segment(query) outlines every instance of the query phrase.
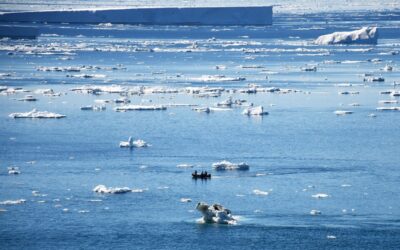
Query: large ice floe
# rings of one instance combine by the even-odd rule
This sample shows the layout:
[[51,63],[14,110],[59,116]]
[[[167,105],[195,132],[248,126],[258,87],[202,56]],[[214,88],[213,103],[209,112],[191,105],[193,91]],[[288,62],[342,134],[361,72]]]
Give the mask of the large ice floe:
[[135,193],[140,193],[145,191],[142,189],[132,189],[128,187],[107,187],[104,185],[97,185],[93,190],[93,191],[98,193],[113,194],[120,194],[132,192]]
[[202,213],[203,217],[202,216],[202,221],[205,223],[228,224],[236,224],[237,220],[233,217],[230,210],[226,208],[219,204],[208,205],[207,203],[203,202],[199,202],[196,207],[196,209]]
[[119,145],[121,147],[126,147],[130,148],[137,147],[147,147],[150,145],[143,140],[139,139],[134,141],[132,137],[129,137],[128,141],[121,141]]
[[212,166],[215,170],[219,171],[228,170],[249,170],[249,165],[246,165],[248,164],[241,162],[243,163],[232,163],[228,161],[224,160],[223,161],[215,163],[212,164]]
[[253,116],[261,116],[270,114],[266,111],[264,111],[263,106],[258,106],[254,107],[251,107],[247,108],[242,112],[244,115]]
[[56,119],[61,118],[67,117],[65,115],[54,113],[46,111],[37,111],[36,109],[32,109],[34,110],[27,112],[15,113],[11,113],[9,116],[9,117],[14,118],[58,118]]
[[331,34],[323,35],[319,37],[315,40],[315,44],[320,45],[343,44],[377,44],[378,36],[378,32],[377,27],[363,27],[361,29],[349,32],[335,32]]

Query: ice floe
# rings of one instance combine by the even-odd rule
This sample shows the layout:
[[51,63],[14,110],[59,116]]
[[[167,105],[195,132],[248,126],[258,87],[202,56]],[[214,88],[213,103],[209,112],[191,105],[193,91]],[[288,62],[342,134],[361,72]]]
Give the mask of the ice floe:
[[329,195],[325,193],[318,193],[314,195],[311,196],[314,198],[321,199],[329,197]]
[[322,214],[321,211],[313,209],[313,210],[310,211],[310,215],[318,215]]
[[254,107],[250,107],[246,109],[242,112],[242,114],[250,116],[261,116],[270,114],[266,111],[264,111],[263,106],[258,106]]
[[182,198],[181,197],[180,202],[184,203],[188,203],[193,201],[189,198]]
[[179,164],[178,163],[177,168],[193,168],[193,165],[191,164]]
[[27,95],[22,98],[18,99],[18,101],[37,101],[37,98],[36,98],[31,95]]
[[24,199],[19,199],[15,200],[7,200],[0,202],[0,205],[16,205],[25,203],[27,201]]
[[400,111],[400,106],[398,107],[379,107],[375,109],[378,111]]
[[102,111],[106,110],[106,106],[102,105],[90,105],[86,106],[82,106],[80,109],[84,111]]
[[142,147],[147,147],[150,145],[143,140],[139,139],[134,141],[132,137],[129,137],[128,141],[121,141],[119,145],[119,147],[126,147],[130,148],[137,147],[137,148]]
[[61,118],[67,117],[65,115],[54,113],[46,111],[37,111],[36,109],[32,109],[34,110],[27,112],[15,113],[11,113],[9,116],[9,117],[14,118],[58,118],[56,119]]
[[361,29],[349,32],[335,32],[331,34],[323,35],[319,37],[315,40],[315,44],[321,45],[342,44],[377,44],[378,36],[378,32],[377,27],[363,27]]
[[237,220],[233,217],[230,210],[226,208],[219,204],[208,205],[207,203],[203,202],[199,202],[196,207],[197,210],[202,213],[203,217],[202,216],[202,221],[206,223],[227,224],[236,224]]
[[256,196],[257,195],[265,196],[269,195],[269,192],[260,190],[258,189],[254,189],[253,192]]
[[107,187],[104,185],[97,185],[93,190],[94,192],[101,193],[115,194],[119,194],[131,192],[137,191],[138,190],[133,190],[127,187]]
[[223,161],[214,163],[212,165],[213,168],[218,171],[223,170],[249,170],[249,165],[245,163],[232,163],[228,161],[224,160]]

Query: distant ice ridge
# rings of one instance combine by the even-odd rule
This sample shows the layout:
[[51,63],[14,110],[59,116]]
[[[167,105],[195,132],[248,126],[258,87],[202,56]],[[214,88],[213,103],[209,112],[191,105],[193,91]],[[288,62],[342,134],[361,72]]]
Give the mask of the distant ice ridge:
[[162,8],[130,8],[108,9],[86,10],[65,10],[43,11],[33,11],[9,13],[0,14],[0,21],[5,22],[36,22],[61,23],[65,22],[72,23],[110,23],[159,25],[272,25],[272,6],[255,6],[253,7],[197,7],[191,8],[187,7],[177,8],[166,7]]
[[232,163],[228,161],[225,160],[220,162],[214,163],[212,165],[215,170],[249,170],[249,165],[246,165],[248,164],[241,162],[243,163]]
[[131,189],[128,187],[107,187],[104,185],[98,185],[92,190],[95,192],[100,193],[117,194],[121,194],[131,192],[137,193],[140,192],[144,192],[144,190],[142,189]]
[[378,36],[378,32],[377,27],[363,27],[361,29],[349,32],[335,32],[331,34],[323,35],[319,37],[315,40],[315,44],[320,45],[343,44],[377,44]]
[[230,210],[226,208],[219,204],[215,204],[211,205],[211,206],[204,202],[199,202],[196,207],[197,210],[201,212],[203,216],[202,220],[206,223],[227,224],[236,224],[236,220],[232,215]]
[[61,118],[67,117],[65,115],[54,113],[46,111],[37,111],[36,109],[32,109],[34,110],[27,112],[15,113],[11,113],[9,116],[9,117],[14,118],[58,118],[56,119]]
[[121,147],[127,147],[131,148],[136,147],[147,147],[150,145],[144,141],[144,140],[139,139],[134,141],[132,137],[129,137],[128,141],[121,141],[119,145]]

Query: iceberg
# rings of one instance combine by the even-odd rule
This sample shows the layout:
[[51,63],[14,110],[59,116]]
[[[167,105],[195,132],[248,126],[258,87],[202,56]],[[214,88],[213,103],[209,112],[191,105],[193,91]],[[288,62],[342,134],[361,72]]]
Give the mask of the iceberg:
[[199,202],[196,207],[197,210],[202,213],[203,217],[202,218],[203,222],[207,223],[226,224],[236,224],[236,220],[232,215],[230,210],[226,208],[219,204],[215,204],[211,205],[211,206],[204,202]]
[[147,147],[150,145],[144,141],[140,139],[133,141],[132,137],[129,137],[128,141],[121,141],[119,145],[121,147],[126,147],[130,148],[137,147],[137,148],[142,147]]
[[335,32],[331,34],[323,35],[317,38],[314,43],[318,45],[344,44],[377,44],[378,34],[377,27],[364,27],[358,30],[349,32]]
[[14,118],[54,118],[59,119],[57,118],[62,118],[66,117],[65,115],[54,113],[46,111],[37,111],[36,109],[32,109],[34,110],[27,112],[15,113],[11,113],[9,116],[9,117]]
[[321,211],[313,209],[313,210],[310,211],[310,215],[320,215],[321,213]]
[[252,7],[183,7],[179,8],[175,7],[143,8],[100,9],[92,10],[63,10],[2,13],[0,16],[0,21],[5,22],[67,23],[87,23],[102,24],[106,23],[113,24],[135,24],[158,25],[272,25],[272,6],[254,6]]
[[162,105],[125,105],[123,106],[115,107],[114,110],[118,112],[125,111],[148,111],[161,110],[165,110],[168,108]]
[[250,107],[246,109],[242,112],[242,114],[250,116],[257,115],[257,116],[268,115],[269,113],[263,110],[263,106],[259,106],[255,107]]
[[249,170],[249,165],[246,165],[248,164],[241,162],[243,163],[232,163],[228,161],[225,160],[220,162],[214,163],[212,165],[213,168],[218,171],[223,170]]
[[101,193],[118,194],[127,193],[132,191],[130,188],[126,187],[116,187],[114,188],[110,187],[108,188],[104,185],[97,185],[93,190],[94,192]]
[[311,196],[314,198],[321,199],[329,197],[329,195],[324,193],[318,193],[314,195]]
[[269,195],[269,192],[260,190],[259,189],[255,189],[254,191],[253,189],[253,193],[256,195],[260,195],[265,196]]

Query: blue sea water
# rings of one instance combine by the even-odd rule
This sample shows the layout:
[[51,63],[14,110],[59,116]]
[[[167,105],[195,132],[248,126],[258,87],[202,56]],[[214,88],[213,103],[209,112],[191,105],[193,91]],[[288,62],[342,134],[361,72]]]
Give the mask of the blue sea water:
[[[276,17],[272,27],[221,27],[101,25],[35,24],[20,24],[40,28],[44,34],[35,40],[0,40],[0,61],[1,85],[28,89],[51,88],[64,94],[56,98],[32,93],[39,101],[31,103],[16,100],[29,93],[0,95],[0,201],[26,199],[24,204],[0,206],[0,249],[218,249],[222,248],[243,249],[398,249],[400,245],[399,130],[400,112],[376,112],[379,100],[396,99],[379,93],[393,88],[393,82],[399,82],[400,14],[395,12],[334,14],[284,15]],[[83,84],[137,86],[161,86],[180,89],[193,86],[212,86],[233,89],[243,88],[250,84],[300,90],[286,94],[268,93],[246,94],[224,92],[219,98],[198,98],[186,93],[130,95],[132,103],[213,105],[231,96],[265,107],[270,115],[262,117],[248,117],[241,114],[242,108],[205,114],[192,111],[190,107],[169,107],[166,111],[132,112],[115,112],[112,104],[107,104],[107,110],[100,112],[81,111],[79,107],[92,104],[97,99],[117,99],[119,94],[88,95],[69,91]],[[316,46],[311,43],[319,35],[340,30],[353,30],[366,25],[377,25],[380,29],[379,45],[347,46]],[[211,225],[198,223],[200,215],[195,209],[196,202],[222,203],[239,217],[237,225]],[[38,67],[83,65],[102,67],[75,74],[104,74],[105,78],[80,78],[66,77],[76,73],[36,71]],[[9,113],[30,111],[34,108],[65,114],[64,119],[11,119]],[[212,163],[222,160],[249,163],[250,171],[212,171]],[[97,194],[91,190],[99,184],[114,187],[130,187],[144,192],[120,194]],[[142,139],[151,144],[148,148],[123,149],[118,147],[118,142],[130,136]],[[231,77],[245,77],[246,81],[218,82],[200,82],[195,79],[203,75],[225,75]],[[190,174],[194,169],[210,171],[214,177],[208,181],[193,181]],[[384,83],[369,83],[362,81],[365,73],[385,77]],[[334,114],[334,110],[353,110],[354,114],[339,117]],[[20,175],[9,175],[6,169],[16,165],[21,171]],[[317,72],[304,72],[299,69],[308,65],[317,65]],[[338,91],[358,91],[358,95],[339,95]],[[194,165],[193,169],[181,169],[176,166],[185,163]],[[317,193],[327,193],[329,197],[321,199],[312,198]],[[267,196],[254,195],[254,190],[267,191]],[[309,215],[312,209],[321,210],[321,216]],[[127,69],[113,70],[103,69],[119,65]],[[394,67],[392,72],[382,71],[386,64]],[[258,65],[264,68],[244,68],[240,65]],[[216,70],[215,65],[226,65],[226,70]],[[191,198],[191,203],[181,203],[180,198]],[[350,82],[350,88],[336,85]],[[357,102],[361,106],[348,106]]]

